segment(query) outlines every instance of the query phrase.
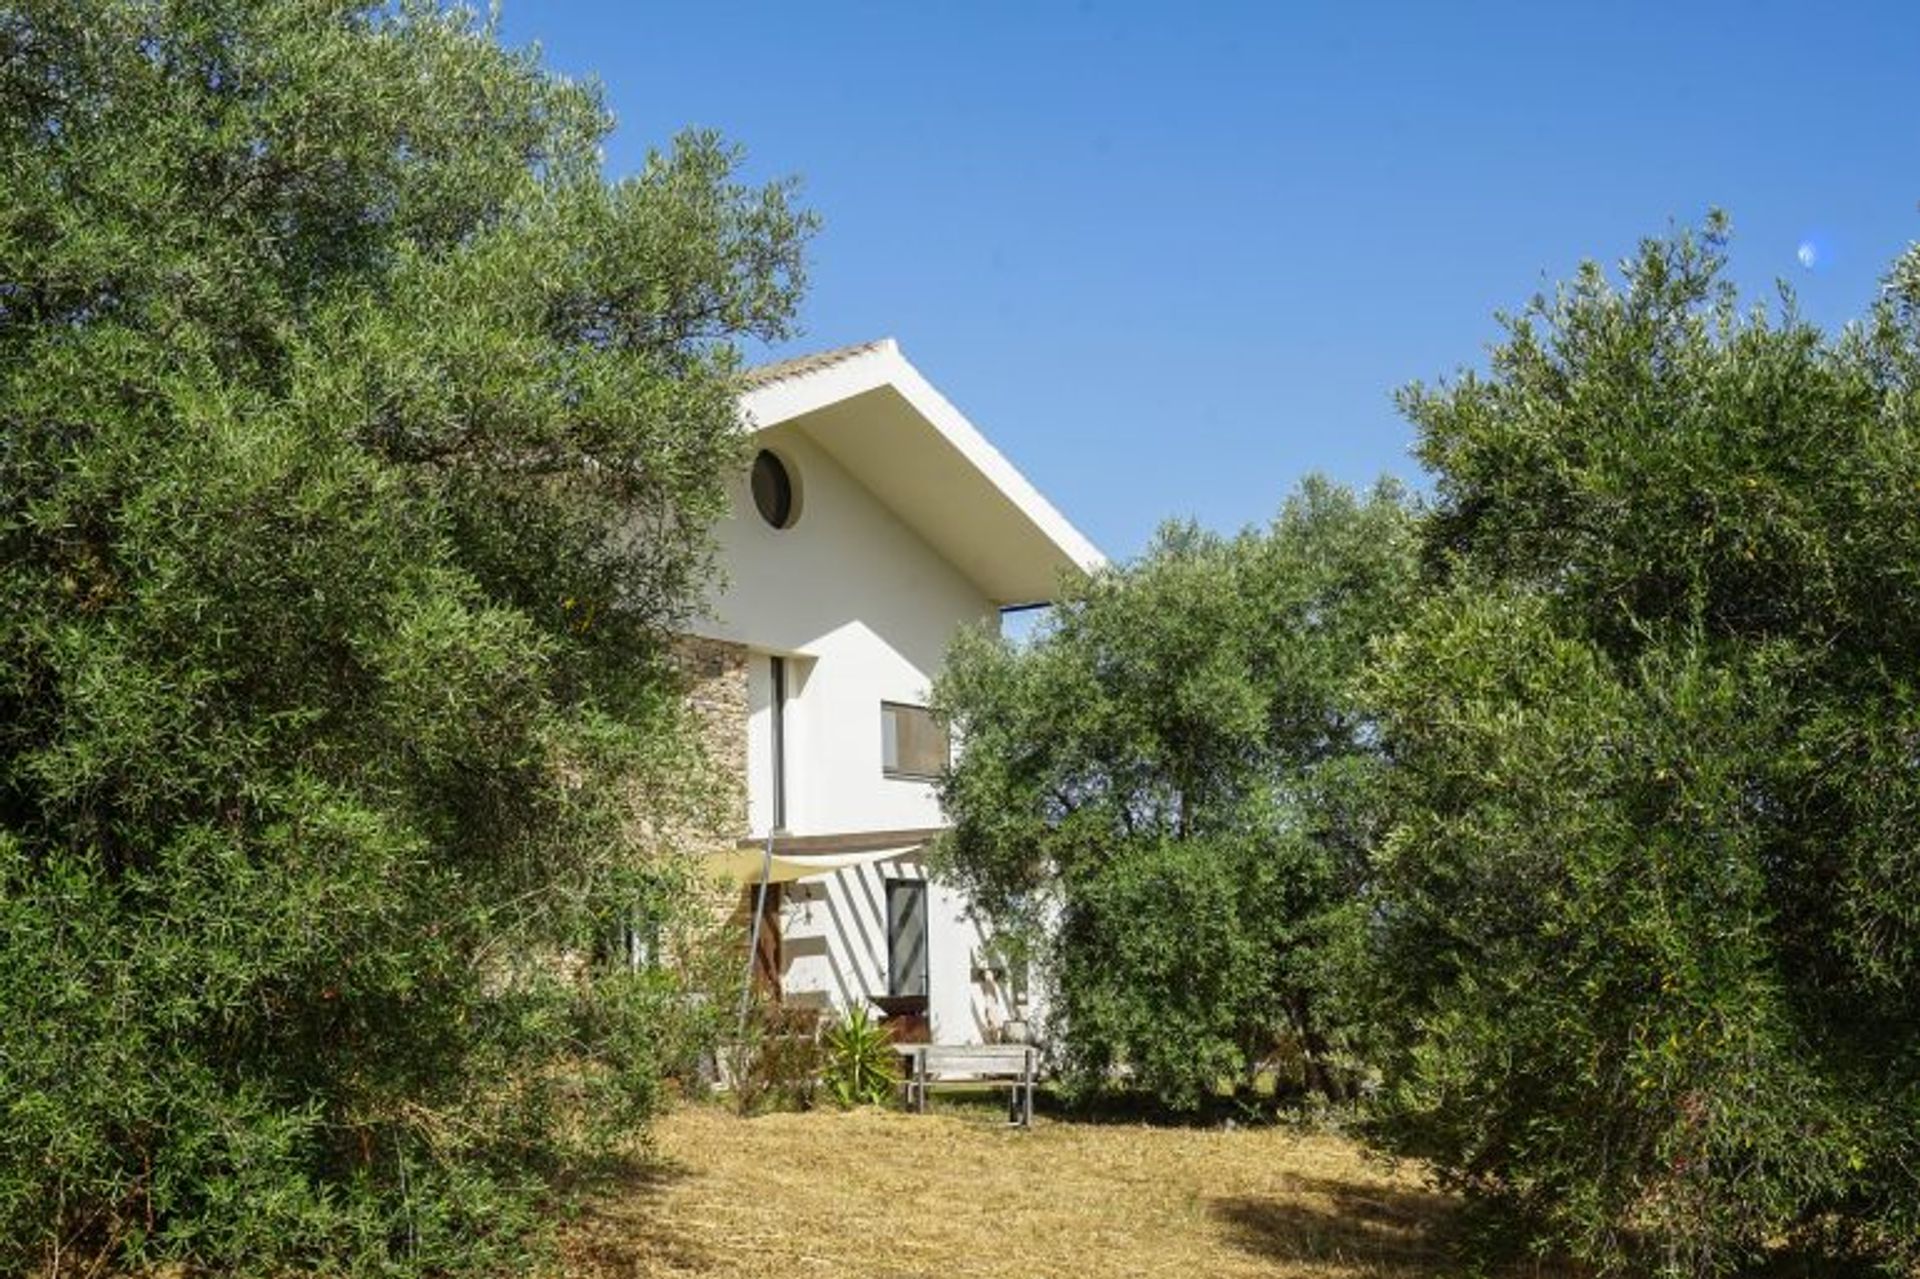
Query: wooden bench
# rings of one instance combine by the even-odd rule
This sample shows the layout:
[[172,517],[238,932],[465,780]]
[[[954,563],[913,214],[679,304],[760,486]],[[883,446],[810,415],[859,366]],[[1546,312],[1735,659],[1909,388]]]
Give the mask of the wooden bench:
[[960,1077],[1010,1082],[1009,1124],[1030,1128],[1039,1066],[1038,1053],[1032,1046],[1019,1044],[952,1046],[925,1044],[902,1044],[899,1050],[911,1059],[906,1081],[907,1103],[917,1113],[925,1113],[930,1083],[938,1079]]

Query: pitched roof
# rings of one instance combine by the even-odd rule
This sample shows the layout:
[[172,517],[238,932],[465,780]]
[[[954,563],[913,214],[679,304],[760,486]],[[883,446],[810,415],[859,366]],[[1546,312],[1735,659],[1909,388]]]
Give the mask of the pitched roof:
[[875,340],[803,355],[749,368],[743,372],[741,380],[746,389],[752,390],[778,382],[819,372],[892,344],[892,338],[883,338]]
[[1052,599],[1062,572],[1090,572],[1105,564],[1104,556],[906,359],[892,339],[882,339],[750,369],[741,403],[748,430],[758,432],[789,424],[803,431],[857,481],[995,601],[1005,606]]

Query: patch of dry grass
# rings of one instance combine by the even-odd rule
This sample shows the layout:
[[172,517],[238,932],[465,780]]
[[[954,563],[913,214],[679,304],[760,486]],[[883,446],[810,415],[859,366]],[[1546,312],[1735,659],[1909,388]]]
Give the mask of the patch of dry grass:
[[656,1129],[660,1155],[650,1171],[603,1201],[567,1234],[564,1253],[569,1279],[633,1276],[847,1277],[1266,1276],[1337,1279],[1429,1279],[1452,1271],[1433,1233],[1454,1210],[1451,1201],[1426,1189],[1410,1170],[1386,1170],[1340,1138],[1274,1128],[1222,1130],[1038,1121],[1030,1132],[1009,1129],[979,1113],[918,1116],[876,1110],[785,1114],[743,1120],[715,1107],[689,1106],[665,1118]]

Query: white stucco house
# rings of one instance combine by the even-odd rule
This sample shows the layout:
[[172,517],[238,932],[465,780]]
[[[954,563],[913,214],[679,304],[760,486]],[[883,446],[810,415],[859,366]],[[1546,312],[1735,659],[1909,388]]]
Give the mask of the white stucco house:
[[942,1045],[992,1042],[1016,1011],[1018,975],[996,966],[992,945],[957,894],[928,880],[920,853],[943,821],[931,779],[947,761],[948,740],[925,710],[930,688],[958,627],[998,622],[1002,610],[1046,602],[1064,574],[1094,570],[1103,557],[904,357],[893,340],[879,340],[751,370],[741,409],[753,439],[753,466],[733,487],[730,512],[717,530],[724,583],[687,640],[703,706],[733,740],[722,747],[744,775],[747,830],[714,858],[751,904],[766,881],[758,971],[786,1002],[837,1010],[877,1004]]

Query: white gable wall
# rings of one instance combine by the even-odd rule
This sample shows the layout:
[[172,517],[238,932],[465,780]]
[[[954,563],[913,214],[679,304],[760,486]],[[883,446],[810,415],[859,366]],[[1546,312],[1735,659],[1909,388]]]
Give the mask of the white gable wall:
[[[694,633],[749,646],[748,792],[751,833],[764,836],[771,822],[771,682],[766,654],[787,656],[786,828],[793,835],[920,829],[943,823],[931,783],[883,776],[881,702],[923,704],[957,629],[999,619],[993,602],[810,440],[798,423],[761,432],[755,444],[780,454],[796,482],[800,513],[791,529],[774,530],[756,513],[744,473],[733,485],[731,514],[717,528],[724,585]],[[886,991],[885,878],[923,875],[918,862],[901,861],[851,870],[792,888],[782,922],[787,962],[783,985],[790,998],[847,1006]],[[929,892],[929,1009],[937,1042],[974,1042],[1008,1015],[997,989],[971,980],[982,938],[959,896],[935,884]]]
[[[792,425],[763,433],[758,442],[782,455],[799,484],[800,515],[792,528],[776,531],[758,517],[743,474],[734,484],[733,511],[717,528],[724,587],[693,632],[803,659],[789,664],[787,826],[794,835],[937,826],[941,816],[929,784],[881,777],[881,701],[924,704],[954,633],[962,625],[998,622],[992,603]],[[766,832],[769,748],[765,663],[755,663],[749,751],[753,833]]]

